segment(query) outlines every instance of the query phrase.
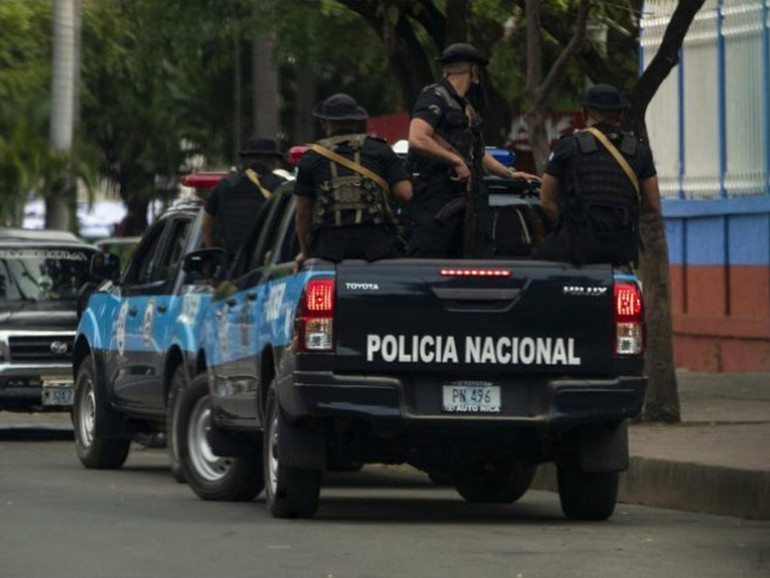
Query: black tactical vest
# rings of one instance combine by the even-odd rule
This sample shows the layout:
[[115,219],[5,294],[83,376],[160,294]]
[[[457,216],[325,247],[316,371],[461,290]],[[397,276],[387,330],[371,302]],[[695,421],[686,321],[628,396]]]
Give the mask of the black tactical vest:
[[[637,261],[639,240],[639,197],[627,175],[610,153],[590,133],[580,132],[573,135],[576,154],[573,169],[565,176],[563,206],[564,223],[569,234],[570,252],[573,260],[579,263],[609,263],[620,265]],[[636,155],[638,141],[631,135],[607,135],[627,159]]]
[[476,166],[481,164],[484,153],[484,144],[481,132],[481,118],[469,102],[464,109],[445,85],[440,82],[430,87],[444,101],[448,109],[444,121],[437,126],[436,132],[463,156],[471,164]]
[[248,179],[240,170],[236,175],[231,176],[230,186],[221,192],[219,203],[219,209],[217,217],[217,242],[233,257],[249,232],[260,208],[266,200],[260,191]]
[[[372,180],[356,172],[344,176],[339,174],[339,164],[329,160],[330,178],[322,184],[316,197],[313,209],[313,223],[315,227],[328,226],[327,215],[333,215],[333,226],[337,227],[350,224],[385,224],[395,226],[396,223],[389,204],[388,192]],[[334,136],[318,141],[319,145],[352,160],[356,164],[361,164],[361,150],[368,136],[364,134]],[[338,150],[343,144],[347,144],[352,156],[347,153],[342,153]],[[351,218],[344,218],[348,213]]]

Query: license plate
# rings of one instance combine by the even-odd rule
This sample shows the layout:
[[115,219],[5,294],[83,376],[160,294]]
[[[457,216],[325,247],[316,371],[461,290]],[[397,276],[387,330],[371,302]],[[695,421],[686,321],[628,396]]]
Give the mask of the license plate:
[[501,413],[501,398],[500,387],[484,382],[463,382],[443,386],[443,411],[453,413]]
[[73,405],[74,395],[74,388],[71,386],[58,386],[54,387],[44,387],[42,395],[42,406],[69,406]]

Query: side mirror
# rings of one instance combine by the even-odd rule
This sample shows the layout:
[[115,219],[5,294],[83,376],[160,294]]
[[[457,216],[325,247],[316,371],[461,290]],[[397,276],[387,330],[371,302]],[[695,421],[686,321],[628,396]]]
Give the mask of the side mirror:
[[89,271],[92,278],[103,280],[115,281],[119,278],[121,270],[120,259],[116,254],[98,252],[93,254],[91,258]]
[[221,270],[225,268],[227,264],[227,253],[223,248],[216,247],[200,249],[189,253],[184,257],[183,268],[184,273],[206,277],[212,277],[217,270]]

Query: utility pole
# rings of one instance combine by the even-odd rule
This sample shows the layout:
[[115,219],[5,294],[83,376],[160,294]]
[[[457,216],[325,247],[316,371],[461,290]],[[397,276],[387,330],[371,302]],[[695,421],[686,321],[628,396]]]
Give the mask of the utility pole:
[[[76,0],[54,0],[53,31],[52,100],[50,134],[51,146],[56,151],[69,152],[72,148],[74,132],[76,79],[76,23],[77,19]],[[70,209],[71,203],[66,192],[72,189],[66,185],[63,190],[55,191],[53,196],[46,199],[46,229],[70,230],[72,218]]]

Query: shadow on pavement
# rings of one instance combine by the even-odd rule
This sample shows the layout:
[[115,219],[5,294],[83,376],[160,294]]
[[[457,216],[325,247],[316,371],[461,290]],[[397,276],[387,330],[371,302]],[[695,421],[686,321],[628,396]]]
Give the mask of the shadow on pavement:
[[35,442],[46,441],[74,441],[74,433],[72,429],[37,428],[31,427],[14,427],[10,428],[0,429],[0,442],[5,441],[31,441]]

